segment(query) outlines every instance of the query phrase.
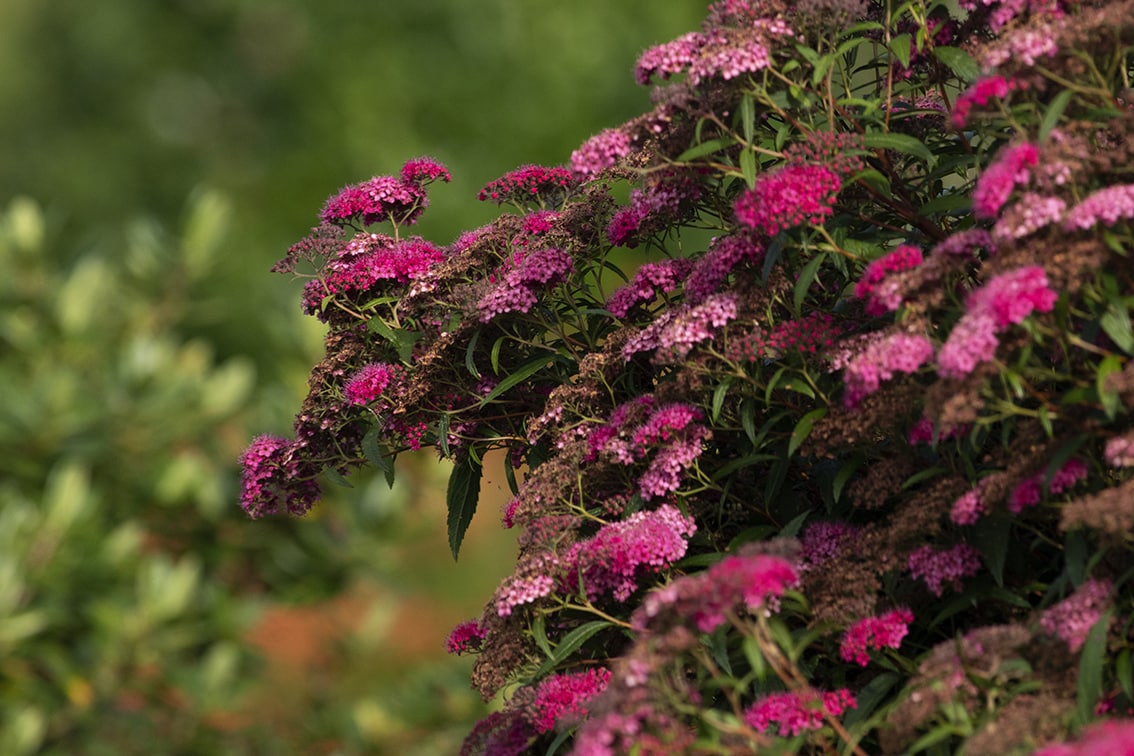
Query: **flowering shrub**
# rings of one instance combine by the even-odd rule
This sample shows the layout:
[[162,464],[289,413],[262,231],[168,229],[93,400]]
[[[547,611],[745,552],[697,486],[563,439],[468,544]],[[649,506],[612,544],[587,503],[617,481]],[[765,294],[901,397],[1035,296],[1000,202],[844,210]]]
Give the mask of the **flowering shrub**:
[[[508,703],[469,734],[465,753],[549,752],[569,743],[577,754],[707,752],[1012,752],[1056,747],[1096,718],[1129,716],[1134,700],[1131,651],[1134,389],[1132,182],[1134,2],[1003,1],[718,0],[700,29],[642,54],[636,80],[657,83],[650,112],[584,141],[565,167],[524,166],[487,185],[479,197],[512,209],[444,248],[399,236],[427,205],[426,185],[449,174],[427,158],[339,193],[278,269],[310,268],[303,307],[329,324],[326,358],[315,367],[293,439],[259,439],[245,456],[244,508],[252,515],[305,511],[316,499],[319,470],[335,478],[369,462],[393,480],[395,455],[430,444],[454,465],[448,492],[450,544],[455,555],[475,509],[485,455],[501,450],[513,495],[503,522],[521,530],[516,567],[478,617],[454,630],[449,650],[479,654],[472,682],[487,698],[507,689]],[[1126,727],[1086,729],[1084,739],[1125,736]],[[613,189],[629,183],[629,204],[618,208]]]

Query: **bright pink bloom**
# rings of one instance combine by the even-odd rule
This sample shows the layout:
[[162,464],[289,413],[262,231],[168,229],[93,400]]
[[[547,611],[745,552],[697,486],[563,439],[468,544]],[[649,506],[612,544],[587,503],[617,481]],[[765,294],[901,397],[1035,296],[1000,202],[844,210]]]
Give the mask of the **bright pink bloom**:
[[648,500],[662,496],[679,488],[685,471],[699,458],[703,451],[703,443],[711,437],[711,430],[702,426],[695,426],[684,433],[682,437],[669,443],[657,452],[646,471],[638,480],[639,490],[643,500]]
[[427,204],[426,194],[418,183],[407,182],[391,176],[378,176],[361,183],[345,187],[327,201],[319,216],[325,222],[343,225],[359,218],[364,226],[387,220],[400,225],[409,225],[415,222]]
[[918,267],[923,261],[922,251],[918,248],[910,245],[901,245],[892,251],[868,264],[854,290],[855,296],[860,299],[867,299],[866,311],[870,315],[879,315],[897,310],[902,300],[902,293],[892,275]]
[[972,84],[969,88],[958,97],[954,104],[952,115],[952,121],[955,127],[961,128],[966,124],[971,111],[974,106],[982,107],[988,104],[993,98],[1002,99],[1006,98],[1010,92],[1019,89],[1024,89],[1026,85],[1015,80],[1010,80],[998,74],[980,79]]
[[442,164],[429,157],[422,157],[407,161],[402,168],[401,175],[402,181],[407,183],[422,184],[440,180],[447,182],[451,182],[451,175],[447,168]]
[[740,223],[773,236],[782,230],[807,223],[817,225],[833,214],[835,198],[841,188],[841,180],[838,174],[824,165],[787,165],[779,169],[758,177],[753,188],[742,193],[734,205],[735,214]]
[[668,80],[671,76],[684,72],[699,56],[700,51],[709,38],[699,32],[690,32],[670,42],[649,48],[639,59],[635,68],[635,78],[640,85],[648,85],[652,77],[656,76],[662,80]]
[[856,700],[847,688],[832,692],[815,691],[774,693],[765,697],[746,710],[744,718],[746,723],[761,733],[768,733],[775,724],[777,734],[782,737],[795,736],[806,730],[817,730],[823,726],[825,717],[839,717],[846,709],[856,707]]
[[999,345],[996,324],[990,314],[969,314],[964,315],[954,327],[945,343],[938,352],[937,364],[939,375],[948,378],[961,378],[973,371],[977,365],[992,360]]
[[1134,184],[1122,184],[1108,187],[1095,191],[1069,211],[1064,222],[1064,227],[1069,230],[1075,229],[1087,230],[1100,223],[1111,227],[1123,219],[1134,219]]
[[992,164],[987,167],[979,177],[973,192],[972,199],[974,214],[979,218],[996,218],[1015,186],[1024,184],[1029,180],[1031,167],[1037,165],[1039,154],[1037,146],[1029,141],[1007,146]]
[[[1012,492],[1009,496],[1007,505],[1010,512],[1017,515],[1026,508],[1037,505],[1041,501],[1043,484],[1046,474],[1042,472],[1036,474],[1021,482]],[[1086,479],[1088,472],[1087,464],[1078,458],[1069,459],[1053,476],[1048,486],[1048,492],[1052,494],[1060,494],[1071,488],[1079,482]]]
[[542,201],[555,203],[577,184],[569,170],[561,167],[547,167],[536,165],[524,165],[487,184],[478,194],[478,199],[482,201],[492,200],[499,204],[509,201],[525,204]]
[[950,549],[942,551],[927,545],[916,550],[909,555],[908,564],[912,577],[923,580],[934,595],[940,597],[943,592],[943,586],[947,583],[951,584],[955,590],[960,590],[962,578],[974,575],[979,571],[981,564],[979,552],[967,543],[960,543]]
[[553,675],[540,682],[536,689],[534,699],[526,708],[527,716],[538,732],[550,732],[562,721],[573,723],[585,717],[587,713],[586,704],[606,688],[611,676],[610,670],[603,668],[592,668],[580,673]]
[[616,521],[603,526],[592,538],[574,544],[562,560],[565,569],[567,590],[573,590],[578,586],[580,575],[588,597],[591,601],[610,592],[617,601],[626,601],[638,587],[638,579],[642,573],[655,573],[685,556],[687,541],[696,531],[694,520],[666,503],[654,511],[642,510],[621,521]]
[[447,653],[459,655],[479,651],[483,640],[486,636],[486,630],[482,628],[477,620],[469,620],[458,625],[452,630],[446,642]]
[[297,443],[278,436],[266,435],[257,436],[241,456],[242,476],[241,506],[251,518],[258,518],[285,510],[290,514],[301,515],[307,512],[319,498],[320,488],[315,477],[319,471],[301,455],[301,448]]
[[899,608],[882,615],[864,618],[846,630],[840,646],[840,656],[845,661],[853,661],[864,667],[868,665],[870,660],[869,650],[887,648],[897,649],[908,632],[908,626],[915,619],[913,614],[909,609]]
[[1070,596],[1043,612],[1040,621],[1040,627],[1048,634],[1057,636],[1066,642],[1073,653],[1079,651],[1085,643],[1091,629],[1098,621],[1109,604],[1112,585],[1111,581],[1091,579],[1085,582]]
[[635,305],[651,302],[659,292],[669,293],[675,290],[692,268],[693,262],[684,258],[679,258],[656,262],[646,263],[641,266],[633,279],[626,285],[614,292],[607,301],[607,309],[617,317],[624,318]]
[[997,328],[1002,329],[1021,322],[1035,310],[1042,312],[1051,311],[1059,295],[1049,287],[1045,271],[1041,266],[1026,266],[995,276],[967,299],[968,312],[982,312],[991,315]]
[[514,260],[512,266],[503,274],[502,279],[477,302],[481,322],[488,322],[498,315],[510,312],[528,312],[538,301],[537,292],[548,288],[564,281],[573,269],[573,259],[564,251],[552,248],[524,254],[518,261]]
[[385,363],[371,363],[358,370],[344,385],[343,392],[345,397],[351,404],[360,405],[370,404],[384,392],[392,380],[397,379],[404,370],[399,366]]

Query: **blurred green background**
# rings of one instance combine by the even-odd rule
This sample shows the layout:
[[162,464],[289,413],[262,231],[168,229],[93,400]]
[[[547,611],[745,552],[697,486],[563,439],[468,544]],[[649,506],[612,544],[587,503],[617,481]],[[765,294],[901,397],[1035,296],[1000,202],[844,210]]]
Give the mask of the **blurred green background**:
[[473,199],[484,183],[523,163],[560,164],[585,137],[645,110],[649,94],[633,84],[632,65],[642,49],[695,28],[705,11],[702,1],[582,0],[569,4],[516,0],[357,3],[351,0],[123,0],[94,4],[72,0],[3,0],[0,4],[0,619],[0,754],[448,754],[486,709],[467,685],[468,660],[445,657],[442,644],[453,624],[474,615],[513,561],[512,539],[498,527],[504,485],[491,480],[459,565],[447,553],[441,498],[446,471],[427,454],[402,462],[394,491],[360,475],[305,520],[248,521],[237,506],[238,455],[256,433],[287,433],[321,346],[321,325],[298,314],[299,284],[267,270],[313,223],[324,199],[344,184],[397,170],[407,158],[429,154],[450,166],[454,183],[436,187],[418,232],[442,244],[492,218],[495,209]]

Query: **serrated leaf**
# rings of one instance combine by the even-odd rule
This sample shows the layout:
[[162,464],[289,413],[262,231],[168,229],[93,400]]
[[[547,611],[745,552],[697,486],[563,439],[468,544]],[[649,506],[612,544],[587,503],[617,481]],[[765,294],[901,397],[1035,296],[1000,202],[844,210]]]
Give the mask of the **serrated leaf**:
[[1123,351],[1128,354],[1134,354],[1134,332],[1129,314],[1125,307],[1121,307],[1111,304],[1107,311],[1100,319],[1100,325],[1113,342]]
[[351,489],[355,487],[350,483],[343,474],[333,467],[327,467],[323,469],[324,476],[332,483],[341,487]]
[[449,479],[446,498],[448,511],[447,522],[449,544],[455,560],[458,558],[460,546],[477,507],[483,466],[470,456],[456,463]]
[[936,46],[933,52],[938,61],[947,67],[960,79],[964,82],[969,83],[976,80],[981,74],[980,68],[976,61],[966,52],[958,48],[949,46]]
[[901,64],[903,69],[908,69],[910,64],[911,50],[911,38],[909,34],[901,34],[892,38],[889,45],[892,52]]

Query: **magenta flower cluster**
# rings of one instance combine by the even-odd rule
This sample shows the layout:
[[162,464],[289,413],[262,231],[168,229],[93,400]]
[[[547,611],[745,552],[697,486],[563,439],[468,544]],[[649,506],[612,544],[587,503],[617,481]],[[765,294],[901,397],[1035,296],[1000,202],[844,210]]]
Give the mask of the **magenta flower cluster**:
[[627,340],[622,349],[623,355],[628,362],[638,352],[657,350],[655,362],[678,362],[688,355],[693,346],[712,337],[717,330],[737,317],[737,296],[732,291],[709,296],[705,301],[693,306],[685,305],[669,310],[658,319]]
[[693,622],[701,632],[709,633],[724,623],[729,613],[743,605],[749,612],[765,609],[788,589],[798,584],[800,571],[795,563],[779,556],[744,550],[726,557],[704,572],[679,578],[668,585],[650,592],[632,616],[631,625],[642,631],[664,613],[682,622]]
[[1058,637],[1065,641],[1072,652],[1077,652],[1083,647],[1091,629],[1099,620],[1109,604],[1112,585],[1111,581],[1091,579],[1079,586],[1072,595],[1044,611],[1040,619],[1040,627],[1047,633]]
[[701,303],[719,291],[736,265],[743,261],[756,262],[763,256],[764,247],[757,243],[746,234],[735,234],[715,239],[706,252],[696,262],[686,282],[684,290],[687,303],[693,305]]
[[277,436],[265,434],[254,439],[241,457],[242,475],[241,506],[250,517],[256,518],[285,511],[290,514],[299,515],[305,514],[319,498],[320,488],[310,464],[301,456],[299,443]]
[[1034,311],[1050,312],[1059,296],[1049,287],[1045,271],[1040,266],[1026,266],[994,276],[982,287],[971,294],[967,301],[967,312],[955,326],[937,356],[938,372],[946,378],[959,378],[968,374],[979,364],[992,359],[1000,342],[996,335],[1010,325],[1020,323]]
[[992,164],[985,169],[978,179],[972,195],[973,211],[978,218],[995,218],[1008,199],[1015,186],[1026,184],[1031,176],[1030,169],[1038,163],[1039,151],[1035,143],[1023,142],[1006,147]]
[[560,249],[551,248],[524,254],[519,253],[502,277],[477,303],[481,322],[488,322],[498,315],[510,312],[527,313],[538,301],[537,292],[564,281],[573,269],[573,262],[569,254]]
[[319,216],[324,222],[343,225],[358,221],[365,225],[386,221],[399,225],[409,225],[415,222],[428,204],[423,184],[439,179],[446,181],[450,180],[449,172],[443,165],[427,157],[409,161],[403,166],[400,177],[378,176],[363,182],[345,187],[337,194],[328,199]]
[[588,140],[571,154],[571,165],[575,174],[583,177],[592,176],[614,165],[631,152],[632,144],[630,136],[622,129],[606,129]]
[[897,649],[908,632],[908,627],[914,620],[914,614],[907,608],[899,608],[878,616],[867,617],[857,622],[846,630],[840,645],[840,656],[845,661],[854,662],[864,667],[870,663],[869,650],[874,649],[890,648]]
[[924,336],[902,332],[898,332],[871,342],[847,364],[844,373],[845,396],[844,403],[849,407],[855,407],[867,396],[877,391],[883,381],[891,379],[895,373],[912,373],[932,359],[934,352],[933,344]]
[[561,559],[564,568],[566,587],[570,590],[582,583],[590,601],[610,593],[617,601],[626,601],[637,588],[640,577],[647,573],[656,573],[685,556],[687,541],[697,530],[694,520],[671,505],[664,504],[654,511],[642,510],[625,519],[605,524],[592,538],[574,544]]
[[773,693],[761,699],[745,711],[744,719],[747,724],[762,733],[770,733],[775,727],[775,733],[782,737],[791,737],[808,730],[816,730],[822,727],[826,718],[841,716],[846,709],[856,707],[856,700],[849,690],[844,688],[832,692],[810,691]]
[[839,175],[829,167],[822,165],[793,164],[759,176],[754,186],[742,193],[735,203],[734,208],[737,221],[772,237],[782,230],[805,224],[820,225],[833,214],[835,199],[842,185]]
[[482,201],[494,201],[498,204],[508,201],[522,204],[542,201],[556,203],[562,199],[566,193],[576,186],[577,182],[570,171],[561,167],[548,167],[537,165],[525,165],[510,172],[499,178],[489,182],[478,194],[478,199]]
[[1075,741],[1049,745],[1034,752],[1031,756],[1101,756],[1105,754],[1128,756],[1134,752],[1134,720],[1126,719],[1106,719],[1092,724],[1084,729]]
[[853,540],[860,530],[856,527],[844,522],[817,521],[809,524],[800,538],[801,546],[800,559],[802,571],[819,568],[824,563],[842,553],[845,546]]
[[[1041,501],[1043,484],[1046,474],[1041,472],[1026,479],[1016,486],[1009,496],[1007,506],[1010,512],[1017,515],[1026,508],[1037,505]],[[1087,477],[1088,471],[1087,464],[1080,459],[1074,458],[1064,463],[1052,477],[1047,487],[1049,494],[1059,494],[1065,492]]]
[[908,556],[908,567],[913,578],[923,580],[934,595],[940,597],[946,584],[952,585],[955,590],[960,590],[962,578],[973,576],[979,571],[981,564],[979,552],[967,543],[960,543],[949,549],[940,550],[928,545],[918,548]]
[[914,269],[923,263],[922,250],[912,245],[902,245],[867,265],[855,287],[854,293],[857,298],[866,300],[866,312],[871,315],[879,315],[897,310],[902,301],[902,293],[899,283],[895,278],[894,274]]
[[540,682],[536,689],[533,701],[525,707],[527,716],[537,732],[550,732],[561,722],[572,723],[581,719],[587,714],[587,703],[607,688],[612,673],[606,668],[598,667],[577,673],[552,675]]
[[953,106],[952,117],[953,125],[958,128],[964,127],[974,106],[979,107],[984,107],[995,98],[1003,100],[1013,91],[1027,87],[1024,83],[998,75],[992,75],[980,79],[975,82],[957,98]]
[[629,283],[613,292],[606,302],[607,308],[615,317],[624,318],[634,306],[653,301],[659,293],[671,293],[681,284],[692,268],[693,263],[684,257],[656,262],[651,262],[643,264]]
[[345,398],[353,405],[365,405],[369,404],[379,397],[386,389],[390,383],[400,377],[404,370],[401,366],[387,363],[371,363],[358,370],[344,385],[343,391]]
[[459,655],[466,653],[473,653],[479,651],[487,632],[476,619],[458,624],[451,632],[446,641],[447,653]]
[[677,219],[699,198],[701,191],[699,184],[688,178],[677,177],[660,181],[645,189],[632,189],[629,205],[616,212],[612,217],[607,228],[607,238],[612,245],[633,248],[654,230],[660,228]]

